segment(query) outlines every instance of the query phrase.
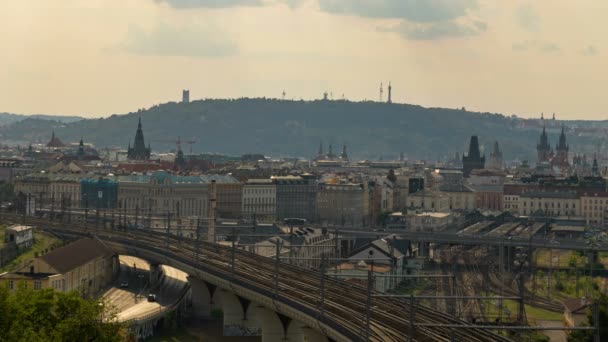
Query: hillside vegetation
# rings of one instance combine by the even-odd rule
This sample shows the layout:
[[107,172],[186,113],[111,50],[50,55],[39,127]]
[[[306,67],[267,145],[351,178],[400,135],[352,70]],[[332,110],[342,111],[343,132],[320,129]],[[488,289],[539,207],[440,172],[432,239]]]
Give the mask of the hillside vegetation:
[[[33,141],[47,141],[53,128],[62,141],[78,141],[80,137],[99,146],[113,146],[126,148],[133,138],[137,125],[137,118],[141,116],[146,140],[155,151],[174,149],[176,145],[166,141],[181,136],[182,140],[197,140],[193,152],[215,152],[239,155],[245,153],[263,153],[273,156],[311,157],[315,155],[320,141],[333,144],[335,152],[339,152],[343,143],[347,143],[350,155],[358,159],[383,157],[385,160],[395,158],[403,151],[409,158],[435,159],[449,157],[467,150],[469,136],[478,134],[483,148],[489,152],[495,139],[499,141],[506,159],[534,159],[539,130],[521,128],[521,119],[503,115],[442,108],[426,108],[414,105],[340,101],[288,101],[268,99],[209,100],[193,101],[189,104],[167,103],[126,115],[113,115],[107,118],[82,120],[70,123],[31,118],[0,128],[0,135],[6,139]],[[567,136],[571,150],[593,152],[601,142],[588,137]],[[551,143],[555,144],[558,132],[550,132]],[[188,144],[183,147],[188,153]]]

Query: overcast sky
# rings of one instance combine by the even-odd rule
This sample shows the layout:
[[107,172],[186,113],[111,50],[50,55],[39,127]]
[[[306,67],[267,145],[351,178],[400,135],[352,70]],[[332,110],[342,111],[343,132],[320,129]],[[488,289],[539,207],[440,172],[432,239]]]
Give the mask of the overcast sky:
[[393,101],[440,107],[461,108],[533,117],[554,112],[558,118],[608,119],[608,22],[608,0],[508,0],[78,0],[7,0],[0,3],[0,112],[84,115],[94,117],[128,112],[156,104],[181,99],[181,89],[190,88],[191,98],[280,97],[284,90],[287,98],[319,99],[324,91],[353,100],[378,99],[380,82],[393,82]]

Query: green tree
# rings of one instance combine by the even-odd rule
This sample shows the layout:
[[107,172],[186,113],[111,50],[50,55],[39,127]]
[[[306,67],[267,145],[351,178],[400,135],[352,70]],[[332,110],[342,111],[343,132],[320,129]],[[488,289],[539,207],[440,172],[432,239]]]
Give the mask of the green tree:
[[5,288],[0,288],[0,341],[101,341],[106,342],[121,341],[125,335],[121,325],[116,322],[115,316],[106,312],[104,304],[93,300],[82,299],[77,292],[63,293],[56,292],[51,289],[32,290],[21,286],[14,292],[10,292]]

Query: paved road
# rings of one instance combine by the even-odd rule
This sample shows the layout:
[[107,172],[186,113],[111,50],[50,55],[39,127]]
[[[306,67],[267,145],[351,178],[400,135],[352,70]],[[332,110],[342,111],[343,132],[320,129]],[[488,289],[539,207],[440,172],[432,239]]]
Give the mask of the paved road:
[[[125,321],[140,318],[158,311],[176,302],[185,286],[187,286],[187,274],[172,267],[161,265],[162,270],[165,275],[157,286],[151,289],[148,284],[150,267],[147,261],[135,257],[122,255],[119,257],[121,270],[120,275],[116,284],[103,295],[108,302],[116,311],[116,316],[119,321]],[[157,298],[157,302],[148,302],[147,297],[150,293],[156,294]],[[130,285],[126,288],[120,288],[120,283],[127,280]]]

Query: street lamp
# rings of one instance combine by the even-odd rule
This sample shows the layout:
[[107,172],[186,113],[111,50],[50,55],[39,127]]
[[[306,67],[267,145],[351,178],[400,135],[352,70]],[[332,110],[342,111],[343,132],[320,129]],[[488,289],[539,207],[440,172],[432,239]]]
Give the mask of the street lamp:
[[98,301],[98,306],[100,310],[100,323],[103,323],[104,319],[104,304],[101,300],[99,303]]

